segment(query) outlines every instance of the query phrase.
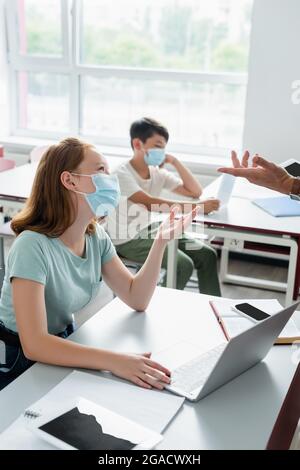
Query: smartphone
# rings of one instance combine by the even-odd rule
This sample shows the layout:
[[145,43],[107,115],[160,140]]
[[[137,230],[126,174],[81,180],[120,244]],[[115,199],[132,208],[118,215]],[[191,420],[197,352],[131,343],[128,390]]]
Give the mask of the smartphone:
[[300,176],[300,162],[294,159],[290,159],[280,164],[291,176],[298,177]]
[[245,316],[249,317],[256,322],[264,320],[269,317],[270,317],[270,315],[263,311],[255,307],[248,303],[243,303],[239,304],[235,304],[234,309],[240,313],[244,314]]

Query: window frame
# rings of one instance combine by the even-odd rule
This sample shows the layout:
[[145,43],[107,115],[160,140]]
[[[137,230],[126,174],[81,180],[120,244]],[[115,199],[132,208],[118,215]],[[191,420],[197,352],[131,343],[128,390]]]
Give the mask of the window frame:
[[[9,68],[10,88],[9,86],[11,112],[10,127],[11,134],[18,136],[54,140],[65,137],[66,132],[50,132],[20,128],[19,124],[18,93],[18,72],[54,73],[69,76],[69,108],[70,124],[69,133],[91,141],[96,144],[108,145],[123,147],[128,145],[128,140],[124,138],[103,138],[99,139],[94,135],[80,134],[82,114],[81,78],[85,76],[100,78],[108,78],[115,77],[126,79],[173,81],[179,82],[186,81],[197,83],[247,86],[248,80],[248,73],[215,72],[205,72],[134,67],[90,65],[85,65],[80,62],[80,36],[81,32],[80,23],[80,0],[61,0],[61,17],[62,43],[63,53],[61,58],[38,56],[25,56],[19,53],[18,38],[15,33],[17,21],[17,0],[6,0],[5,6],[8,43],[7,48]],[[199,153],[218,156],[223,155],[227,149],[219,147],[205,147],[201,145],[190,145],[175,143],[169,150],[194,154]]]

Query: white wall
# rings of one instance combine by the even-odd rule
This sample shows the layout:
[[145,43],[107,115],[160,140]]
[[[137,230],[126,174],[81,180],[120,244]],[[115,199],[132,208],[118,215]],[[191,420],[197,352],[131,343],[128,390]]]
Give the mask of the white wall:
[[7,84],[8,86],[7,69],[6,54],[5,31],[4,10],[4,6],[5,0],[0,0],[0,137],[8,133],[9,125],[9,114],[8,93]]
[[254,6],[249,71],[249,80],[244,139],[244,148],[248,148],[252,152],[259,152],[267,156],[274,161],[280,162],[288,158],[300,158],[300,105],[292,104],[292,83],[296,80],[300,80],[300,0],[254,0]]

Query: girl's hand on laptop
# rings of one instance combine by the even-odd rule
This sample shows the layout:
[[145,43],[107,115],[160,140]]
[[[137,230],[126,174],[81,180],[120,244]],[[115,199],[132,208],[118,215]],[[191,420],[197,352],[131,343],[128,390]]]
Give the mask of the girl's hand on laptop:
[[113,374],[117,376],[130,381],[137,385],[147,389],[155,388],[161,390],[163,389],[165,385],[170,383],[170,371],[154,361],[150,360],[151,353],[145,353],[140,355],[132,354],[115,354],[114,357],[113,363],[110,369]]
[[201,203],[204,207],[204,214],[208,214],[219,209],[220,205],[220,201],[217,199],[212,198],[202,201]]

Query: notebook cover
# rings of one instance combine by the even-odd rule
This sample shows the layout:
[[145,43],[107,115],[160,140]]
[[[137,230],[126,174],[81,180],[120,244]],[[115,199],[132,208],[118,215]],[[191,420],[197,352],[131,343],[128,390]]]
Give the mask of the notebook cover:
[[300,216],[300,203],[294,200],[287,196],[273,198],[275,197],[268,198],[256,199],[252,201],[253,204],[259,207],[271,215],[275,217],[283,217],[296,216]]

